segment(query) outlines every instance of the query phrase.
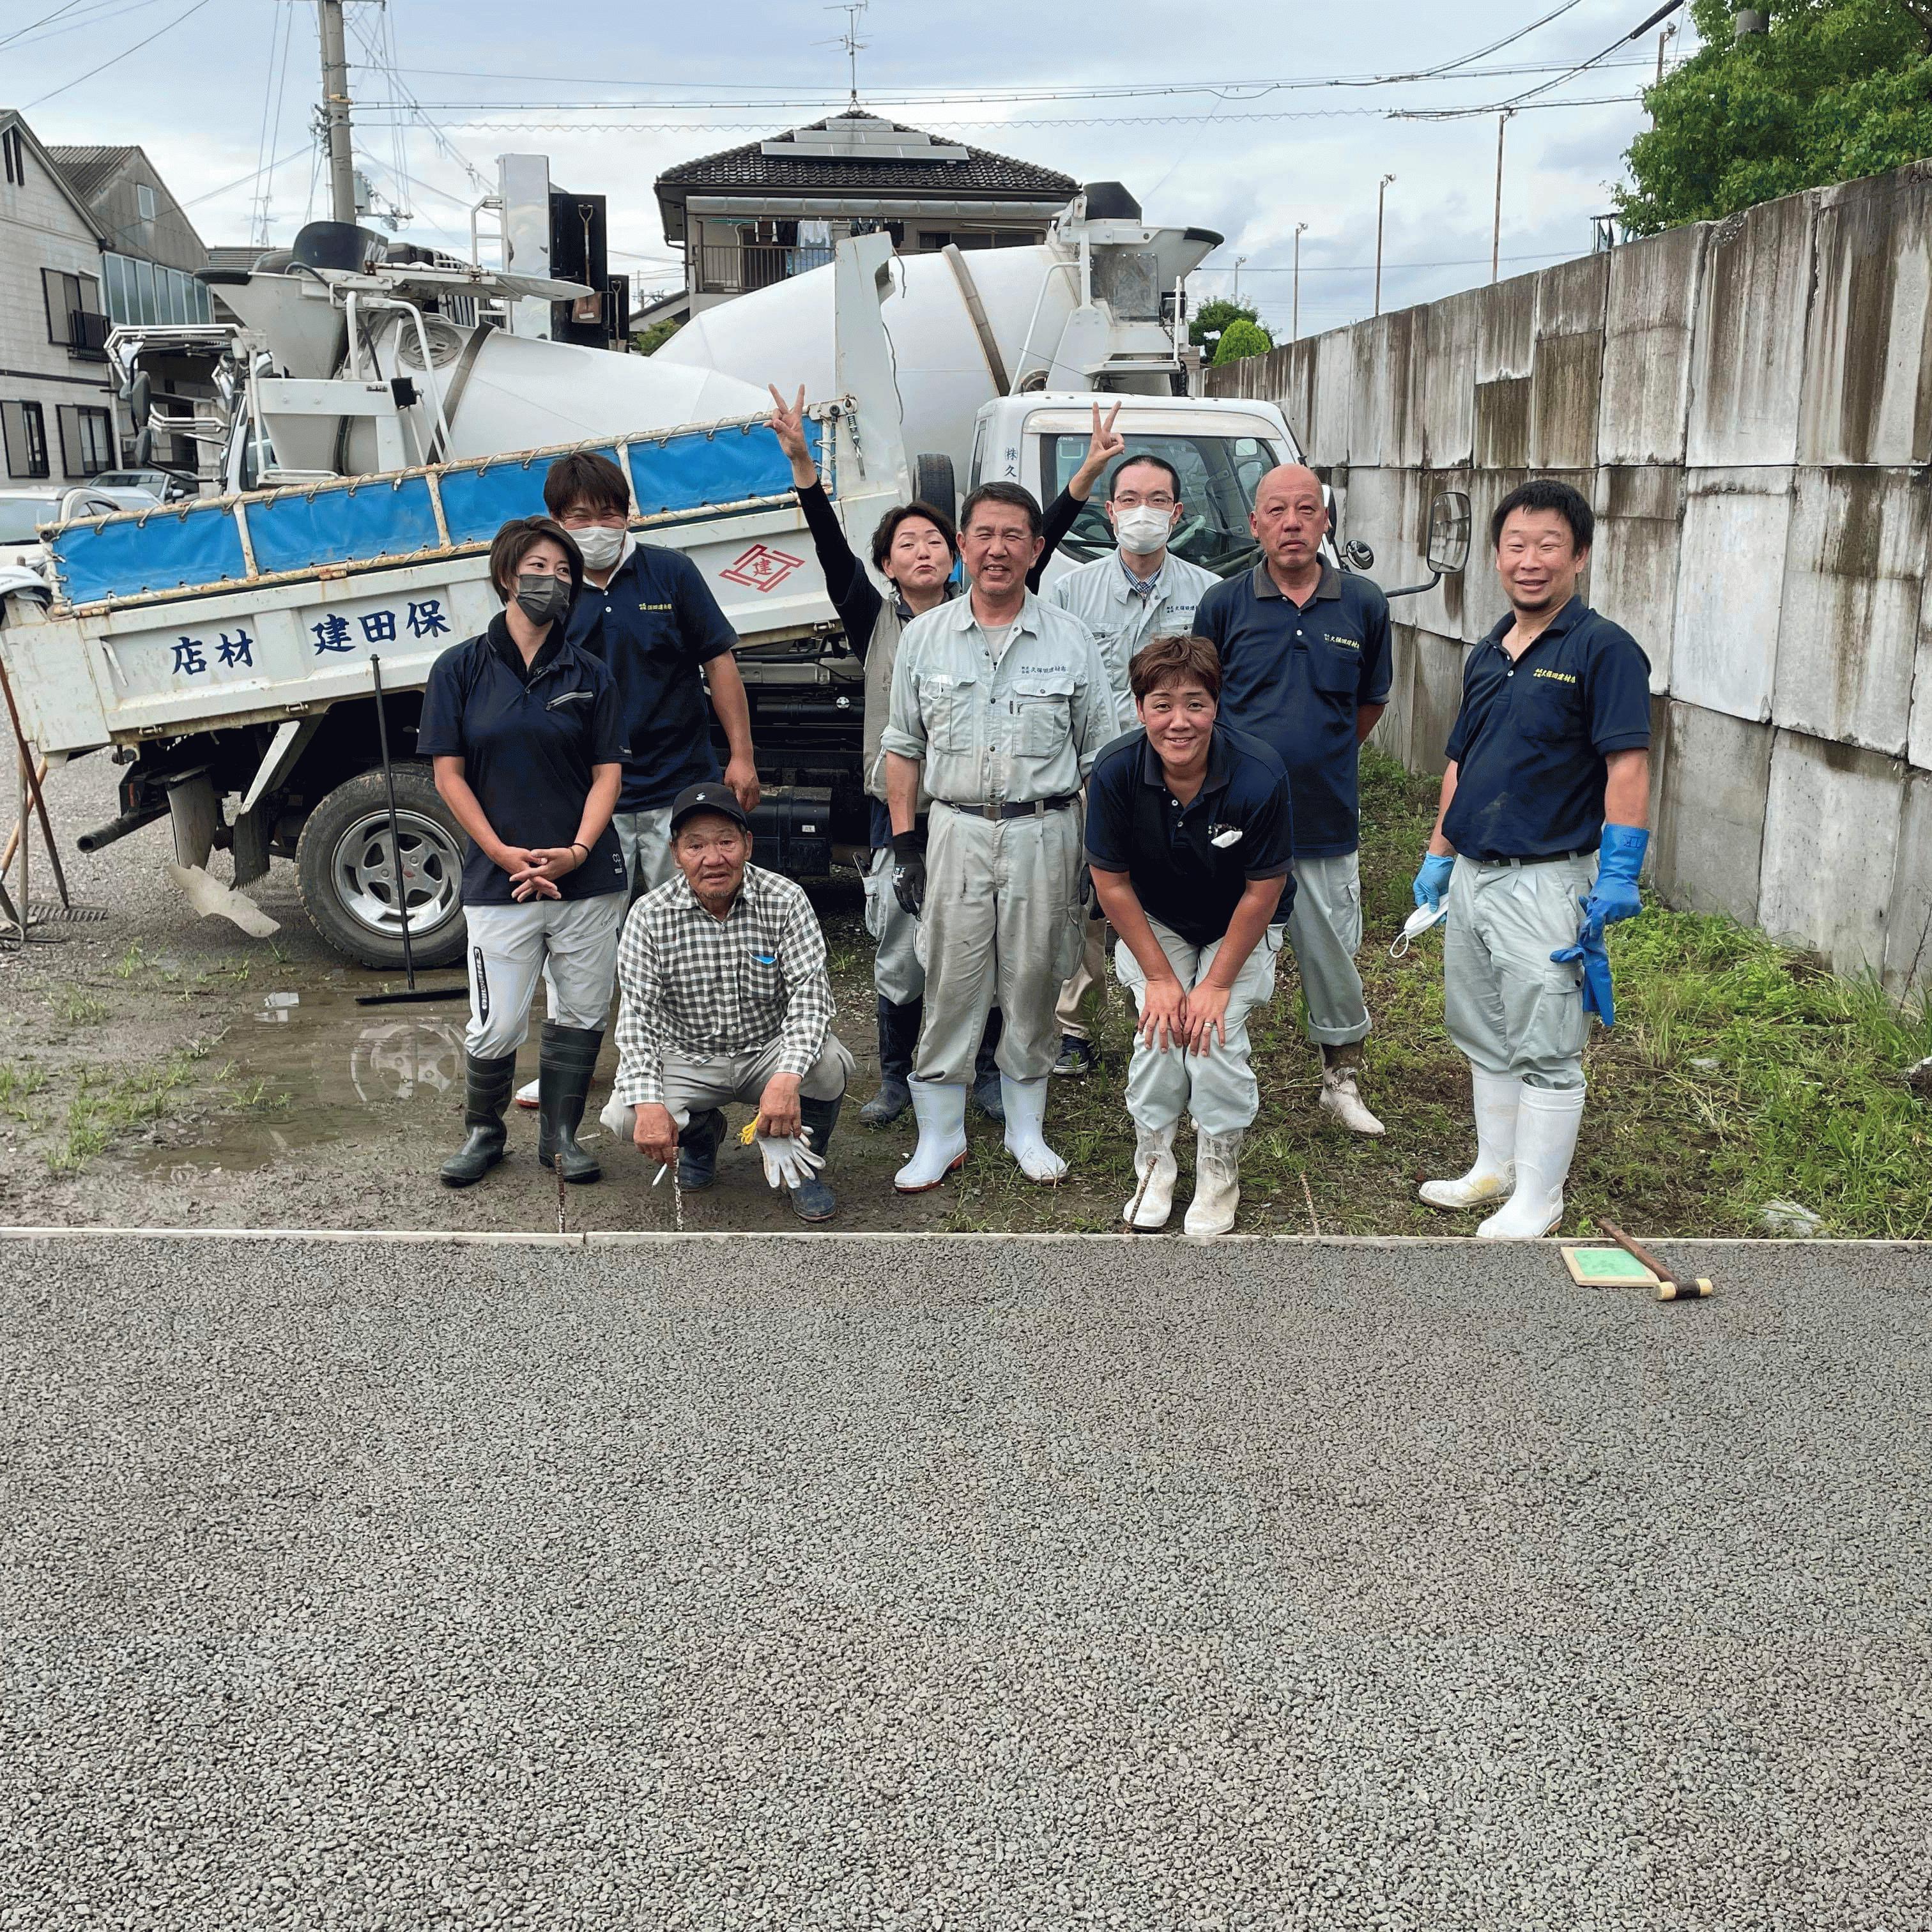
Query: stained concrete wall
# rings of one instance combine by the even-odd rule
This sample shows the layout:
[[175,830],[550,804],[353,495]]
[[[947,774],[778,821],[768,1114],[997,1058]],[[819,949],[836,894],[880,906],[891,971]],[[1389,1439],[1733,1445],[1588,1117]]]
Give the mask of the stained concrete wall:
[[1654,884],[1672,902],[1729,914],[1820,952],[1842,971],[1880,973],[1894,991],[1932,986],[1932,164],[1802,195],[1294,344],[1211,373],[1211,392],[1274,399],[1333,482],[1343,534],[1372,544],[1384,584],[1418,581],[1430,499],[1450,488],[1471,496],[1478,538],[1465,575],[1398,605],[1396,688],[1375,740],[1416,770],[1439,770],[1467,652],[1505,609],[1484,533],[1496,502],[1529,474],[1564,476],[1591,497],[1600,526],[1586,595],[1634,632],[1650,657],[1656,703]]

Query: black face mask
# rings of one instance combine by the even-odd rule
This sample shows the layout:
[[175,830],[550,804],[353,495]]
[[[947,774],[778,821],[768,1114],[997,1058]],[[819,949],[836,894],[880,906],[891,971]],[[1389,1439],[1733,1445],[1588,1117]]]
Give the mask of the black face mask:
[[519,574],[514,600],[519,608],[533,624],[544,626],[562,617],[568,610],[572,599],[572,587],[568,580],[541,574]]

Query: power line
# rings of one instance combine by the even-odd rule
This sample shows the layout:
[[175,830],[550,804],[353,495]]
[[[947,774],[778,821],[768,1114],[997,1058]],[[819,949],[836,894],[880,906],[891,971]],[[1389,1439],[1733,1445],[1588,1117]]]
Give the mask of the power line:
[[[1486,254],[1482,257],[1426,262],[1394,262],[1384,260],[1382,266],[1384,273],[1401,270],[1423,270],[1487,265],[1492,258]],[[1349,274],[1373,272],[1373,262],[1348,265],[1303,263],[1300,272],[1303,276],[1322,273]],[[1537,254],[1504,256],[1499,259],[1508,262],[1532,262],[1570,259],[1571,250]],[[1292,266],[1257,266],[1250,261],[1244,264],[1241,272],[1244,276],[1264,273],[1294,274]],[[1193,274],[1232,274],[1232,269],[1197,268]]]
[[75,5],[80,4],[80,0],[63,0],[63,4],[50,14],[20,28],[0,39],[0,46],[4,46],[49,24],[72,10]]
[[179,26],[209,3],[209,0],[192,0],[192,4],[162,28],[69,82],[27,104],[29,107],[36,107],[69,91],[118,63]]
[[1444,119],[1515,111],[1570,79],[1602,65],[1630,64],[1611,62],[1608,57],[1637,38],[1682,8],[1684,0],[1666,0],[1635,28],[1620,36],[1598,53],[1548,82],[1505,100],[1483,106],[1456,109],[1404,110],[1398,118],[1421,119]]
[[15,38],[19,52],[86,27],[98,28],[107,21],[158,3],[156,0],[90,0],[80,12],[40,33],[29,28],[20,29]]
[[1404,81],[1418,81],[1442,76],[1514,43],[1574,9],[1582,0],[1562,0],[1562,3],[1529,25],[1456,61],[1399,78]]

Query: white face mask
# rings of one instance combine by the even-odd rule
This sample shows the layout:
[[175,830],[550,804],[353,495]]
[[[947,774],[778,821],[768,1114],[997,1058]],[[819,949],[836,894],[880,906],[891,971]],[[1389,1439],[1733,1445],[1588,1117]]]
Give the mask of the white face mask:
[[587,569],[601,572],[614,566],[620,559],[627,532],[623,530],[596,526],[580,529],[572,532]]
[[1113,527],[1121,548],[1139,556],[1158,551],[1166,544],[1172,528],[1172,514],[1143,506],[1137,506],[1115,512]]

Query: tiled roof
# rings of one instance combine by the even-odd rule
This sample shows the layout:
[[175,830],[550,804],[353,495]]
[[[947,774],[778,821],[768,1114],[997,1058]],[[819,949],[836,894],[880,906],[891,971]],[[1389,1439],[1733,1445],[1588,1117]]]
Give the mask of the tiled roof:
[[92,200],[137,148],[132,146],[88,145],[80,146],[49,144],[45,151],[76,192],[83,199]]
[[[659,177],[656,185],[661,196],[666,190],[797,189],[818,192],[937,191],[949,195],[1012,195],[1035,198],[1070,198],[1078,190],[1074,179],[1055,170],[925,134],[923,131],[850,111],[766,141],[754,141],[672,167]],[[765,152],[805,134],[836,128],[840,120],[860,119],[952,151],[963,147],[964,160],[860,159],[802,153],[794,157]]]

